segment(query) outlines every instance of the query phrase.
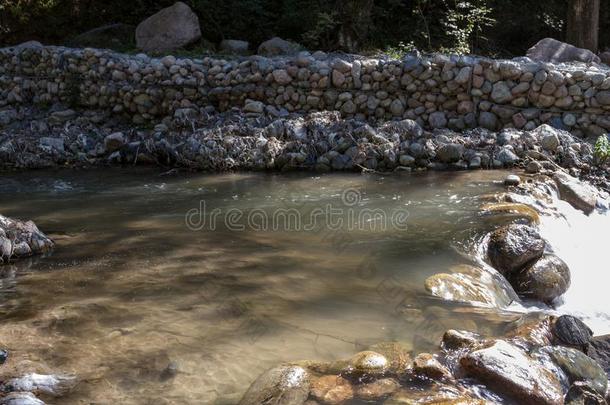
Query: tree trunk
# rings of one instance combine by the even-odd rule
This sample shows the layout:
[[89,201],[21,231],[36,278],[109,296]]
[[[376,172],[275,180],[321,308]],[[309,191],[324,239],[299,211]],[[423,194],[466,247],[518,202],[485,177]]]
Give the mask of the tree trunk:
[[567,25],[567,42],[578,47],[588,49],[594,52],[598,51],[599,28],[600,0],[570,0],[569,3]]

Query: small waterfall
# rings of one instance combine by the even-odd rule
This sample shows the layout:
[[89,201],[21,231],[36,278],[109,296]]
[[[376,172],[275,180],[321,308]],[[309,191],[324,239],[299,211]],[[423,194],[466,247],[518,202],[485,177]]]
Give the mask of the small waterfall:
[[568,203],[556,198],[555,203],[558,215],[541,215],[540,233],[548,242],[555,253],[567,263],[571,271],[571,286],[561,300],[556,309],[558,313],[575,315],[581,318],[592,328],[596,335],[606,334],[610,333],[610,267],[610,240],[605,237],[610,229],[610,214],[606,213],[595,212],[588,216],[573,207]]

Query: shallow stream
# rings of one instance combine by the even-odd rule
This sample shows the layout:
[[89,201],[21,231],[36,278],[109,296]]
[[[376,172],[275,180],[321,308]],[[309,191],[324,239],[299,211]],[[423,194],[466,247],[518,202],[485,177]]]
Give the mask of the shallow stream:
[[[0,214],[33,220],[58,243],[52,256],[23,261],[1,268],[0,289],[0,344],[12,354],[2,373],[16,369],[44,372],[43,368],[77,375],[81,382],[62,403],[174,404],[179,403],[235,404],[259,373],[282,362],[305,359],[330,360],[348,357],[369,345],[383,341],[400,341],[417,351],[433,351],[448,328],[467,329],[489,335],[500,334],[520,317],[518,310],[502,312],[442,301],[428,296],[423,288],[426,277],[472,261],[475,241],[499,224],[480,216],[481,197],[503,191],[501,171],[458,172],[392,176],[345,174],[314,175],[308,174],[242,174],[161,176],[158,171],[109,170],[33,172],[3,175],[0,182]],[[604,249],[603,242],[590,238],[583,242],[585,217],[566,207],[567,219],[543,218],[541,231],[573,270],[573,286],[560,310],[580,312],[591,318],[597,332],[610,332],[610,323],[603,302],[594,305],[591,297],[609,284],[603,282],[585,298],[592,269],[604,273],[601,260],[586,249]],[[575,238],[562,238],[570,229]],[[577,273],[588,267],[587,278]],[[579,257],[588,253],[586,264]]]

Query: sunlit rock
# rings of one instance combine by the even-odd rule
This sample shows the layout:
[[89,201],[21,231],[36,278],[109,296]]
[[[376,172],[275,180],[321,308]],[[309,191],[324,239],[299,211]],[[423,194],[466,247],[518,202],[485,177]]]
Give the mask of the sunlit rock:
[[502,340],[497,340],[490,346],[470,353],[462,358],[460,362],[468,374],[484,382],[492,388],[518,400],[520,404],[543,405],[563,405],[563,391],[560,383],[556,376],[554,375],[533,359],[524,351]]

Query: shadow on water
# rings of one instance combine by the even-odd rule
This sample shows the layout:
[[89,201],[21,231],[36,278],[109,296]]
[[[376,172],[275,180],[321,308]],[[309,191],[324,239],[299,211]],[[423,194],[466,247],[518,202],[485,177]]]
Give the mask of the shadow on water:
[[[130,403],[235,403],[258,373],[280,362],[304,359],[329,360],[346,357],[370,344],[386,340],[398,340],[417,350],[432,350],[446,328],[470,329],[492,334],[515,317],[429,299],[422,288],[425,277],[465,261],[456,247],[478,230],[476,196],[499,190],[492,181],[503,177],[498,173],[443,173],[390,177],[348,174],[327,175],[297,174],[284,175],[248,174],[159,176],[157,171],[112,170],[40,172],[10,175],[0,186],[0,212],[5,215],[32,219],[58,243],[53,255],[7,265],[0,280],[0,317],[11,332],[0,336],[14,354],[4,373],[25,367],[18,361],[31,357],[51,368],[77,374],[83,381],[64,403],[91,401]],[[408,230],[357,231],[343,229],[328,231],[325,223],[313,232],[230,230],[226,226],[192,231],[186,227],[185,214],[205,200],[209,208],[271,211],[277,208],[294,209],[307,214],[326,204],[342,204],[346,190],[357,190],[358,207],[379,208],[386,212],[400,208],[409,211]]]

